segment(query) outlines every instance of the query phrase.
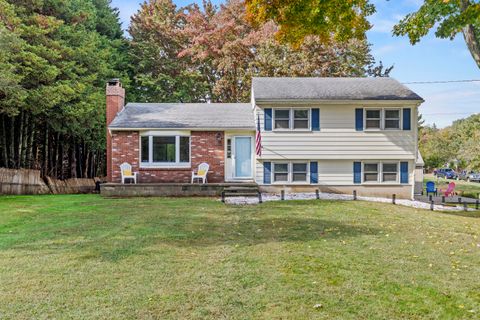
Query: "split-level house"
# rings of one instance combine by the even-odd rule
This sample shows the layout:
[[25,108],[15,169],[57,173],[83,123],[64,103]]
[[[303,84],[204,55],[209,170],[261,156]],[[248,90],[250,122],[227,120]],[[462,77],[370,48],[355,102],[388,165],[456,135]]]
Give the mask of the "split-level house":
[[417,108],[424,101],[418,95],[392,78],[254,78],[252,82],[251,103],[129,103],[124,107],[124,90],[116,79],[107,83],[107,173],[109,182],[120,182],[120,165],[127,161],[139,175],[139,183],[189,183],[192,171],[202,162],[209,163],[208,183],[237,182],[255,182],[265,192],[292,191],[312,191],[318,189],[325,192],[350,193],[355,189],[358,195],[413,197],[418,149],[417,138]]

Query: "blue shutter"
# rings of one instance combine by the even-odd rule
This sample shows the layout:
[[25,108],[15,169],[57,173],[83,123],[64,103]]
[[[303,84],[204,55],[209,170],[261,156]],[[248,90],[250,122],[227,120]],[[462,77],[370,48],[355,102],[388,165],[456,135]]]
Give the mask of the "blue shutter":
[[317,184],[318,182],[318,162],[310,162],[310,183],[313,184]]
[[271,162],[263,162],[264,171],[264,175],[263,179],[264,184],[271,184]]
[[361,182],[361,162],[354,162],[353,164],[354,180],[354,184],[360,184]]
[[312,108],[314,109],[311,109],[312,125],[312,131],[320,131],[320,109],[316,108]]
[[356,131],[363,131],[363,117],[364,111],[363,113],[363,108],[356,108],[355,111],[355,125]]
[[403,111],[403,130],[411,130],[411,109],[409,108],[404,108]]
[[272,131],[272,109],[270,108],[265,108],[264,111],[264,130],[267,131]]
[[406,184],[409,183],[409,177],[408,162],[401,162],[400,165],[400,181],[402,184]]

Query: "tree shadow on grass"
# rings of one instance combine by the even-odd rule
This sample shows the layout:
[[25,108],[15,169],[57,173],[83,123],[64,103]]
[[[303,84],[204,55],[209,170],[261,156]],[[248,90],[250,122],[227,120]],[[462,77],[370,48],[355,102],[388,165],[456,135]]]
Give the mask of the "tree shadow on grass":
[[457,216],[472,218],[480,218],[480,210],[476,210],[478,211],[438,211],[438,213],[443,214]]
[[259,213],[253,214],[238,215],[234,217],[224,214],[214,215],[200,215],[193,214],[183,217],[178,214],[163,215],[158,217],[149,216],[153,219],[139,219],[118,228],[107,224],[101,225],[101,230],[95,229],[94,232],[79,228],[62,229],[46,238],[38,239],[32,238],[28,240],[18,242],[12,247],[25,250],[84,251],[83,258],[117,261],[132,255],[142,255],[152,251],[143,249],[162,245],[185,248],[190,247],[205,247],[221,245],[246,246],[275,242],[305,242],[323,239],[345,239],[356,236],[377,234],[378,230],[363,226],[351,225],[323,218],[308,217],[277,215],[270,218]]

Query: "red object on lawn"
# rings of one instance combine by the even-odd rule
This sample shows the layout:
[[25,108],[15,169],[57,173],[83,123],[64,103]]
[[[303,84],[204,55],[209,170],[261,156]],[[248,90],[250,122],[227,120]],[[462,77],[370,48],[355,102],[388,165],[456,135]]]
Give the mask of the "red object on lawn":
[[440,190],[440,193],[443,193],[446,197],[454,195],[455,185],[455,183],[454,182],[450,182],[448,185],[448,188],[445,190]]

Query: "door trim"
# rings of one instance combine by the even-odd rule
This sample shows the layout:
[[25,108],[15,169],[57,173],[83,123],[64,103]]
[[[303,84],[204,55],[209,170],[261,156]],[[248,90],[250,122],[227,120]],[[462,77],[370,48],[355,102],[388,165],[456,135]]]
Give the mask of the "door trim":
[[[228,178],[234,181],[241,181],[250,180],[248,181],[254,180],[255,173],[254,166],[255,162],[254,151],[254,137],[250,135],[231,135],[233,136],[228,136],[227,139],[231,139],[232,156],[231,161],[231,168],[230,168],[232,175]],[[250,147],[251,163],[251,175],[247,177],[236,177],[236,169],[235,165],[236,161],[236,138],[248,138],[250,139],[250,143],[251,149]],[[227,159],[225,154],[225,160]]]

